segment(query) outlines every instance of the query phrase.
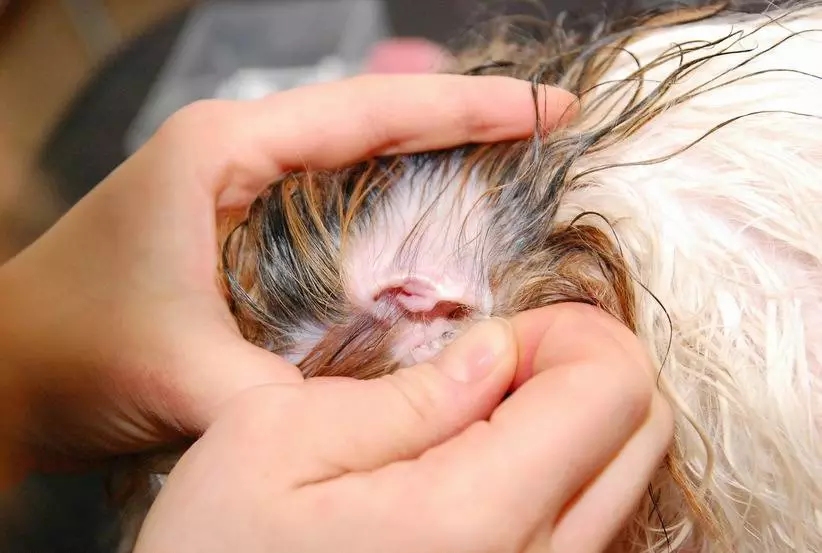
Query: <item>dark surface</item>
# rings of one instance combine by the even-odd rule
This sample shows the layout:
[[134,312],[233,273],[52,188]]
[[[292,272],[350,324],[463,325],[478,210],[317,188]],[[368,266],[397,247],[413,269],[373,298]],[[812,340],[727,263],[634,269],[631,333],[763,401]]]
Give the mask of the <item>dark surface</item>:
[[40,160],[42,166],[53,178],[58,196],[69,204],[75,203],[125,159],[124,137],[155,81],[185,21],[189,11],[185,10],[172,16],[122,48],[103,65],[70,105],[42,149]]
[[31,478],[22,488],[14,501],[13,513],[4,513],[0,525],[0,551],[11,553],[109,553],[115,550],[117,542],[116,512],[109,506],[102,485],[102,475],[98,473],[89,473],[69,476],[44,476]]
[[[175,41],[187,14],[185,10],[162,22],[111,57],[75,99],[45,144],[40,157],[42,166],[53,178],[57,194],[70,204],[75,203],[125,159],[124,136],[142,104]],[[113,551],[114,512],[106,506],[101,477],[97,474],[35,479],[27,486],[16,516],[0,526],[0,549],[12,553],[100,553]],[[478,9],[476,0],[389,0],[387,4],[392,28],[397,36],[417,36],[444,42],[460,36],[476,16],[489,13]],[[550,12],[555,13],[564,7],[590,5],[596,10],[602,10],[602,3],[592,0],[580,3],[564,0],[551,3]]]

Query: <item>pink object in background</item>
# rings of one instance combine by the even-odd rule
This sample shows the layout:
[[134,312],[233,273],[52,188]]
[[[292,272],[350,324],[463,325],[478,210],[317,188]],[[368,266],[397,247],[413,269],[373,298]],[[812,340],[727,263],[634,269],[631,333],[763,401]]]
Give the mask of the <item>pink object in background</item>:
[[439,46],[427,40],[416,38],[401,38],[384,41],[377,44],[372,50],[364,70],[368,73],[426,73],[435,72],[443,67],[448,58],[447,52]]

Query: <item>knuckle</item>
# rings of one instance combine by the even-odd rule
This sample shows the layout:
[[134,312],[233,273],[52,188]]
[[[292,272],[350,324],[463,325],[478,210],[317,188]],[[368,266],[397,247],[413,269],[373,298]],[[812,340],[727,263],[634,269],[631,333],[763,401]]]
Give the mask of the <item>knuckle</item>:
[[455,94],[451,95],[452,100],[451,111],[454,125],[461,129],[465,135],[473,140],[483,141],[497,139],[500,127],[505,122],[497,115],[498,111],[492,108],[488,98],[488,91],[483,88],[455,83],[455,87],[466,87],[458,88]]
[[459,101],[454,101],[451,110],[451,116],[455,127],[461,130],[466,137],[472,137],[483,138],[493,126],[482,110],[477,110],[475,105],[471,102]]
[[601,362],[591,361],[576,365],[564,374],[561,385],[568,396],[573,397],[586,398],[601,417],[610,417],[617,416],[626,427],[636,428],[648,418],[656,391],[654,381],[640,368],[628,360],[616,360],[604,366]]
[[[563,325],[574,328],[581,333],[586,332],[596,336],[602,350],[610,352],[607,357],[611,360],[605,367],[600,363],[590,363],[587,368],[588,376],[587,383],[579,382],[582,386],[595,382],[606,390],[611,396],[642,419],[650,408],[656,389],[656,374],[650,357],[641,340],[626,326],[618,320],[598,307],[579,303],[568,303],[563,308]],[[592,333],[592,328],[598,331]]]
[[394,147],[396,143],[390,128],[390,115],[383,112],[378,103],[372,103],[372,104],[364,106],[360,113],[362,123],[361,128],[367,132],[364,142],[370,145],[370,149],[377,149],[381,150]]

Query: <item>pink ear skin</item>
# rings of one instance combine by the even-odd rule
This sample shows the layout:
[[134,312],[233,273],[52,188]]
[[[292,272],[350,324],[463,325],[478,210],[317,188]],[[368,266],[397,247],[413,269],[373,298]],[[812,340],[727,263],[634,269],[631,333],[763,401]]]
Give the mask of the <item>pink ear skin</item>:
[[436,44],[420,38],[397,38],[380,42],[372,49],[365,67],[365,73],[431,73],[439,71],[445,64],[448,54],[445,50]]
[[385,285],[374,297],[374,301],[387,300],[394,303],[410,314],[418,314],[429,318],[440,317],[446,317],[459,309],[468,310],[481,309],[477,299],[466,293],[467,283],[446,283],[422,276],[408,276]]
[[404,315],[402,320],[396,324],[393,351],[399,361],[405,366],[429,360],[454,338],[458,330],[458,322],[480,306],[476,298],[466,292],[466,284],[457,282],[446,282],[442,279],[429,278],[423,275],[409,276],[384,280],[373,295],[370,307],[377,313],[386,312],[385,308],[392,305],[400,309]]

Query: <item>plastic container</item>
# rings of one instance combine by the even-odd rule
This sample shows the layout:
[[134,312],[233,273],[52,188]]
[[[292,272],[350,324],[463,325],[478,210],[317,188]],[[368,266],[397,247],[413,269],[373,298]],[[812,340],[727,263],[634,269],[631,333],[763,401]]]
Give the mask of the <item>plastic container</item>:
[[224,0],[206,3],[193,9],[155,85],[125,136],[125,146],[129,155],[140,147],[173,112],[196,100],[210,98],[248,99],[309,83],[343,78],[360,72],[365,57],[375,43],[391,35],[386,8],[379,0],[321,0],[253,1]]

